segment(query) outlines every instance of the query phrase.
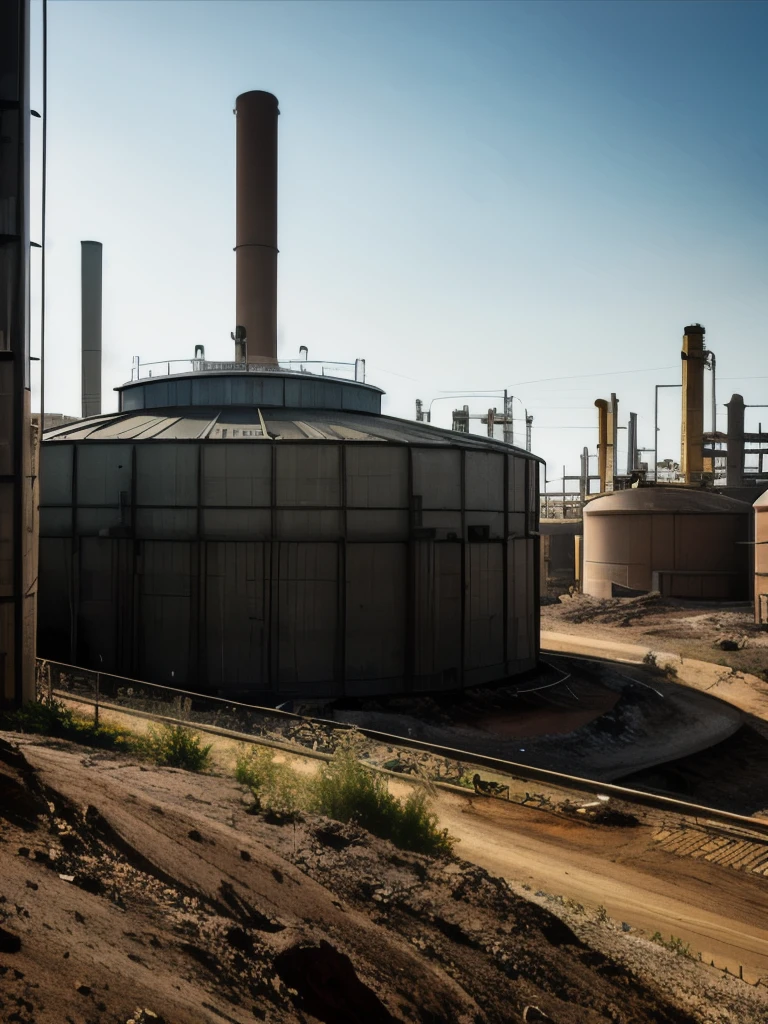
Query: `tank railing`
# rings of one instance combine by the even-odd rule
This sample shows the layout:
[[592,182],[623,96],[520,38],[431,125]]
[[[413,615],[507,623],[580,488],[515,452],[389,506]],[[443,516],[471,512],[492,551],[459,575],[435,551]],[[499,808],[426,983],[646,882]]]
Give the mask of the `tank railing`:
[[246,363],[238,361],[214,361],[197,358],[145,362],[141,362],[139,357],[134,357],[131,373],[131,382],[151,379],[157,377],[167,377],[182,374],[219,372],[234,373],[273,373],[288,372],[355,381],[361,383],[365,383],[365,359],[357,359],[353,362],[332,362],[317,360],[282,360],[276,363]]

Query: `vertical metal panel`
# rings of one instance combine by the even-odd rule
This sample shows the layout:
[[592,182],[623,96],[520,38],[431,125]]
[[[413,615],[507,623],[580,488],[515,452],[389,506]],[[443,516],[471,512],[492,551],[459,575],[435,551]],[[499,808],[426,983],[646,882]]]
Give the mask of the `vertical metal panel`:
[[276,448],[276,502],[278,506],[314,506],[338,507],[340,503],[340,454],[338,445],[306,444],[287,444]]
[[452,543],[414,542],[413,547],[414,577],[414,671],[417,687],[449,688],[460,683],[462,675],[462,544]]
[[406,540],[408,536],[409,522],[407,510],[369,509],[356,509],[347,511],[346,516],[347,523],[346,536],[349,541],[380,541],[384,542]]
[[138,669],[141,678],[160,683],[175,685],[190,678],[191,603],[193,566],[191,544],[174,541],[144,541],[141,545],[141,554],[138,560],[139,591],[138,640]]
[[508,511],[522,513],[526,512],[526,464],[528,460],[522,457],[514,455],[508,455],[507,502]]
[[206,545],[206,576],[203,630],[205,634],[207,685],[231,689],[269,689],[266,659],[266,612],[265,601],[268,590],[264,562],[264,544],[240,542],[236,543],[210,543]]
[[[280,543],[278,555],[278,590],[276,611],[278,616],[277,649],[277,679],[280,690],[290,692],[314,683],[332,684],[335,673],[338,617],[338,569],[336,545],[319,543]],[[328,693],[327,687],[319,687],[319,692]]]
[[504,455],[495,452],[467,451],[465,455],[466,490],[466,506],[467,510],[504,511]]
[[80,446],[77,464],[77,487],[78,503],[82,505],[97,505],[117,508],[120,504],[120,492],[129,493],[131,489],[132,465],[132,445],[109,442],[84,444]]
[[347,503],[350,508],[393,508],[406,509],[408,505],[408,467],[407,450],[401,446],[377,447],[362,445],[349,445],[345,447],[346,457],[346,473]]
[[511,540],[508,545],[508,638],[507,659],[512,662],[524,660],[535,656],[537,645],[534,633],[534,620],[532,602],[534,586],[533,576],[536,569],[534,562],[534,545],[532,540]]
[[71,505],[72,501],[73,469],[73,445],[61,443],[40,446],[40,476],[41,480],[40,505]]
[[503,648],[503,547],[496,543],[470,543],[465,547],[467,592],[465,667],[469,669],[497,666],[501,675],[501,666],[505,659]]
[[13,486],[9,483],[0,483],[0,598],[11,598],[14,593],[14,548],[15,544],[14,521],[14,495]]
[[137,466],[137,504],[142,505],[187,506],[197,506],[197,446],[155,442],[137,446],[136,458]]
[[406,585],[406,544],[349,544],[346,551],[346,674],[348,685],[355,681],[386,680],[390,686],[401,687],[405,668],[406,625],[404,597]]
[[[135,536],[140,539],[156,539],[181,540],[194,538],[198,534],[197,508],[176,508],[140,509],[135,511]],[[77,522],[81,522],[86,510],[79,509]]]
[[413,468],[413,494],[421,497],[422,507],[426,509],[461,509],[461,452],[456,450],[443,451],[439,450],[414,448],[412,452]]
[[79,554],[80,568],[77,635],[78,639],[77,664],[90,665],[112,671],[116,669],[116,631],[120,626],[115,620],[114,602],[116,561],[118,541],[98,538],[83,538],[80,542]]
[[202,509],[200,533],[205,537],[214,540],[230,539],[235,540],[251,539],[268,540],[271,536],[271,513],[269,509]]
[[271,498],[271,464],[272,456],[269,445],[232,445],[219,442],[202,446],[203,463],[202,482],[202,505],[211,506],[269,507]]
[[70,663],[74,660],[74,653],[71,648],[72,624],[71,620],[73,612],[71,590],[73,580],[72,541],[68,538],[49,538],[41,537],[39,566],[40,584],[38,647],[38,654],[43,657]]
[[[14,459],[14,424],[13,420],[14,406],[14,370],[12,362],[3,360],[0,364],[0,476],[9,476],[13,473]],[[2,348],[2,340],[0,336],[0,348]],[[0,325],[0,333],[2,329]]]
[[311,541],[338,540],[342,533],[342,512],[333,510],[288,510],[278,509],[276,513],[275,530],[275,537],[280,540],[300,540]]

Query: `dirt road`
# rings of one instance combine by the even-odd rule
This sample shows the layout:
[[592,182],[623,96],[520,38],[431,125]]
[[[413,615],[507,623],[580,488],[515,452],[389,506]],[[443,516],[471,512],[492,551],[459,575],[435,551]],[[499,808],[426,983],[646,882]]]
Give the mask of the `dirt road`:
[[595,828],[565,821],[546,812],[496,800],[469,798],[441,792],[436,801],[442,824],[460,839],[460,855],[509,880],[529,885],[532,889],[565,896],[594,909],[602,904],[612,918],[648,932],[679,937],[706,960],[737,973],[740,963],[750,981],[768,974],[768,880],[691,858],[681,857],[656,849],[649,828],[627,829]]

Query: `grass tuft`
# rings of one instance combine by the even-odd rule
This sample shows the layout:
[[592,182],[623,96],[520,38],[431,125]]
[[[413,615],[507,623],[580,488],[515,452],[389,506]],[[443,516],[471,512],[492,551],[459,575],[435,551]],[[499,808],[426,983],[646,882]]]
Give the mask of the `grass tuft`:
[[130,751],[136,749],[137,737],[128,730],[111,724],[97,723],[74,712],[62,702],[52,698],[45,697],[35,702],[31,702],[14,711],[0,714],[0,728],[31,734],[48,736],[102,749]]
[[203,745],[200,736],[184,726],[164,724],[158,728],[150,727],[146,735],[139,741],[140,751],[159,766],[174,767],[193,772],[203,772],[210,767],[212,744]]
[[352,822],[380,838],[387,839],[402,849],[438,856],[450,855],[456,840],[438,826],[438,817],[430,808],[427,792],[422,788],[412,790],[404,801],[389,793],[386,778],[360,762],[358,758],[354,738],[341,741],[331,761],[322,766],[316,778],[306,780],[287,764],[275,762],[271,748],[255,747],[242,753],[237,761],[236,779],[251,789],[260,810],[284,818],[295,818],[303,811],[312,811],[343,823]]
[[280,818],[296,818],[300,812],[308,804],[306,783],[290,766],[274,761],[274,752],[268,747],[253,747],[243,750],[236,761],[236,781],[248,786],[256,799],[256,807]]

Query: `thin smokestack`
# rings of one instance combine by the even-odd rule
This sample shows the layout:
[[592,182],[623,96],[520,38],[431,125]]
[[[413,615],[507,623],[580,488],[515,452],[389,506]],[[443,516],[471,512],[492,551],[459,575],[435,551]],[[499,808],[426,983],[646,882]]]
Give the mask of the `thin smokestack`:
[[682,405],[681,472],[686,483],[699,482],[703,471],[704,395],[704,369],[706,358],[704,347],[705,328],[698,324],[686,326],[683,340],[682,355]]
[[86,417],[101,414],[102,343],[102,243],[94,241],[81,241],[81,320],[82,416]]
[[277,355],[277,135],[278,101],[274,95],[263,91],[252,91],[237,96],[235,113],[237,118],[236,221],[236,327],[245,329],[245,343],[237,348],[236,358],[243,358],[243,349],[247,363],[275,363]]

